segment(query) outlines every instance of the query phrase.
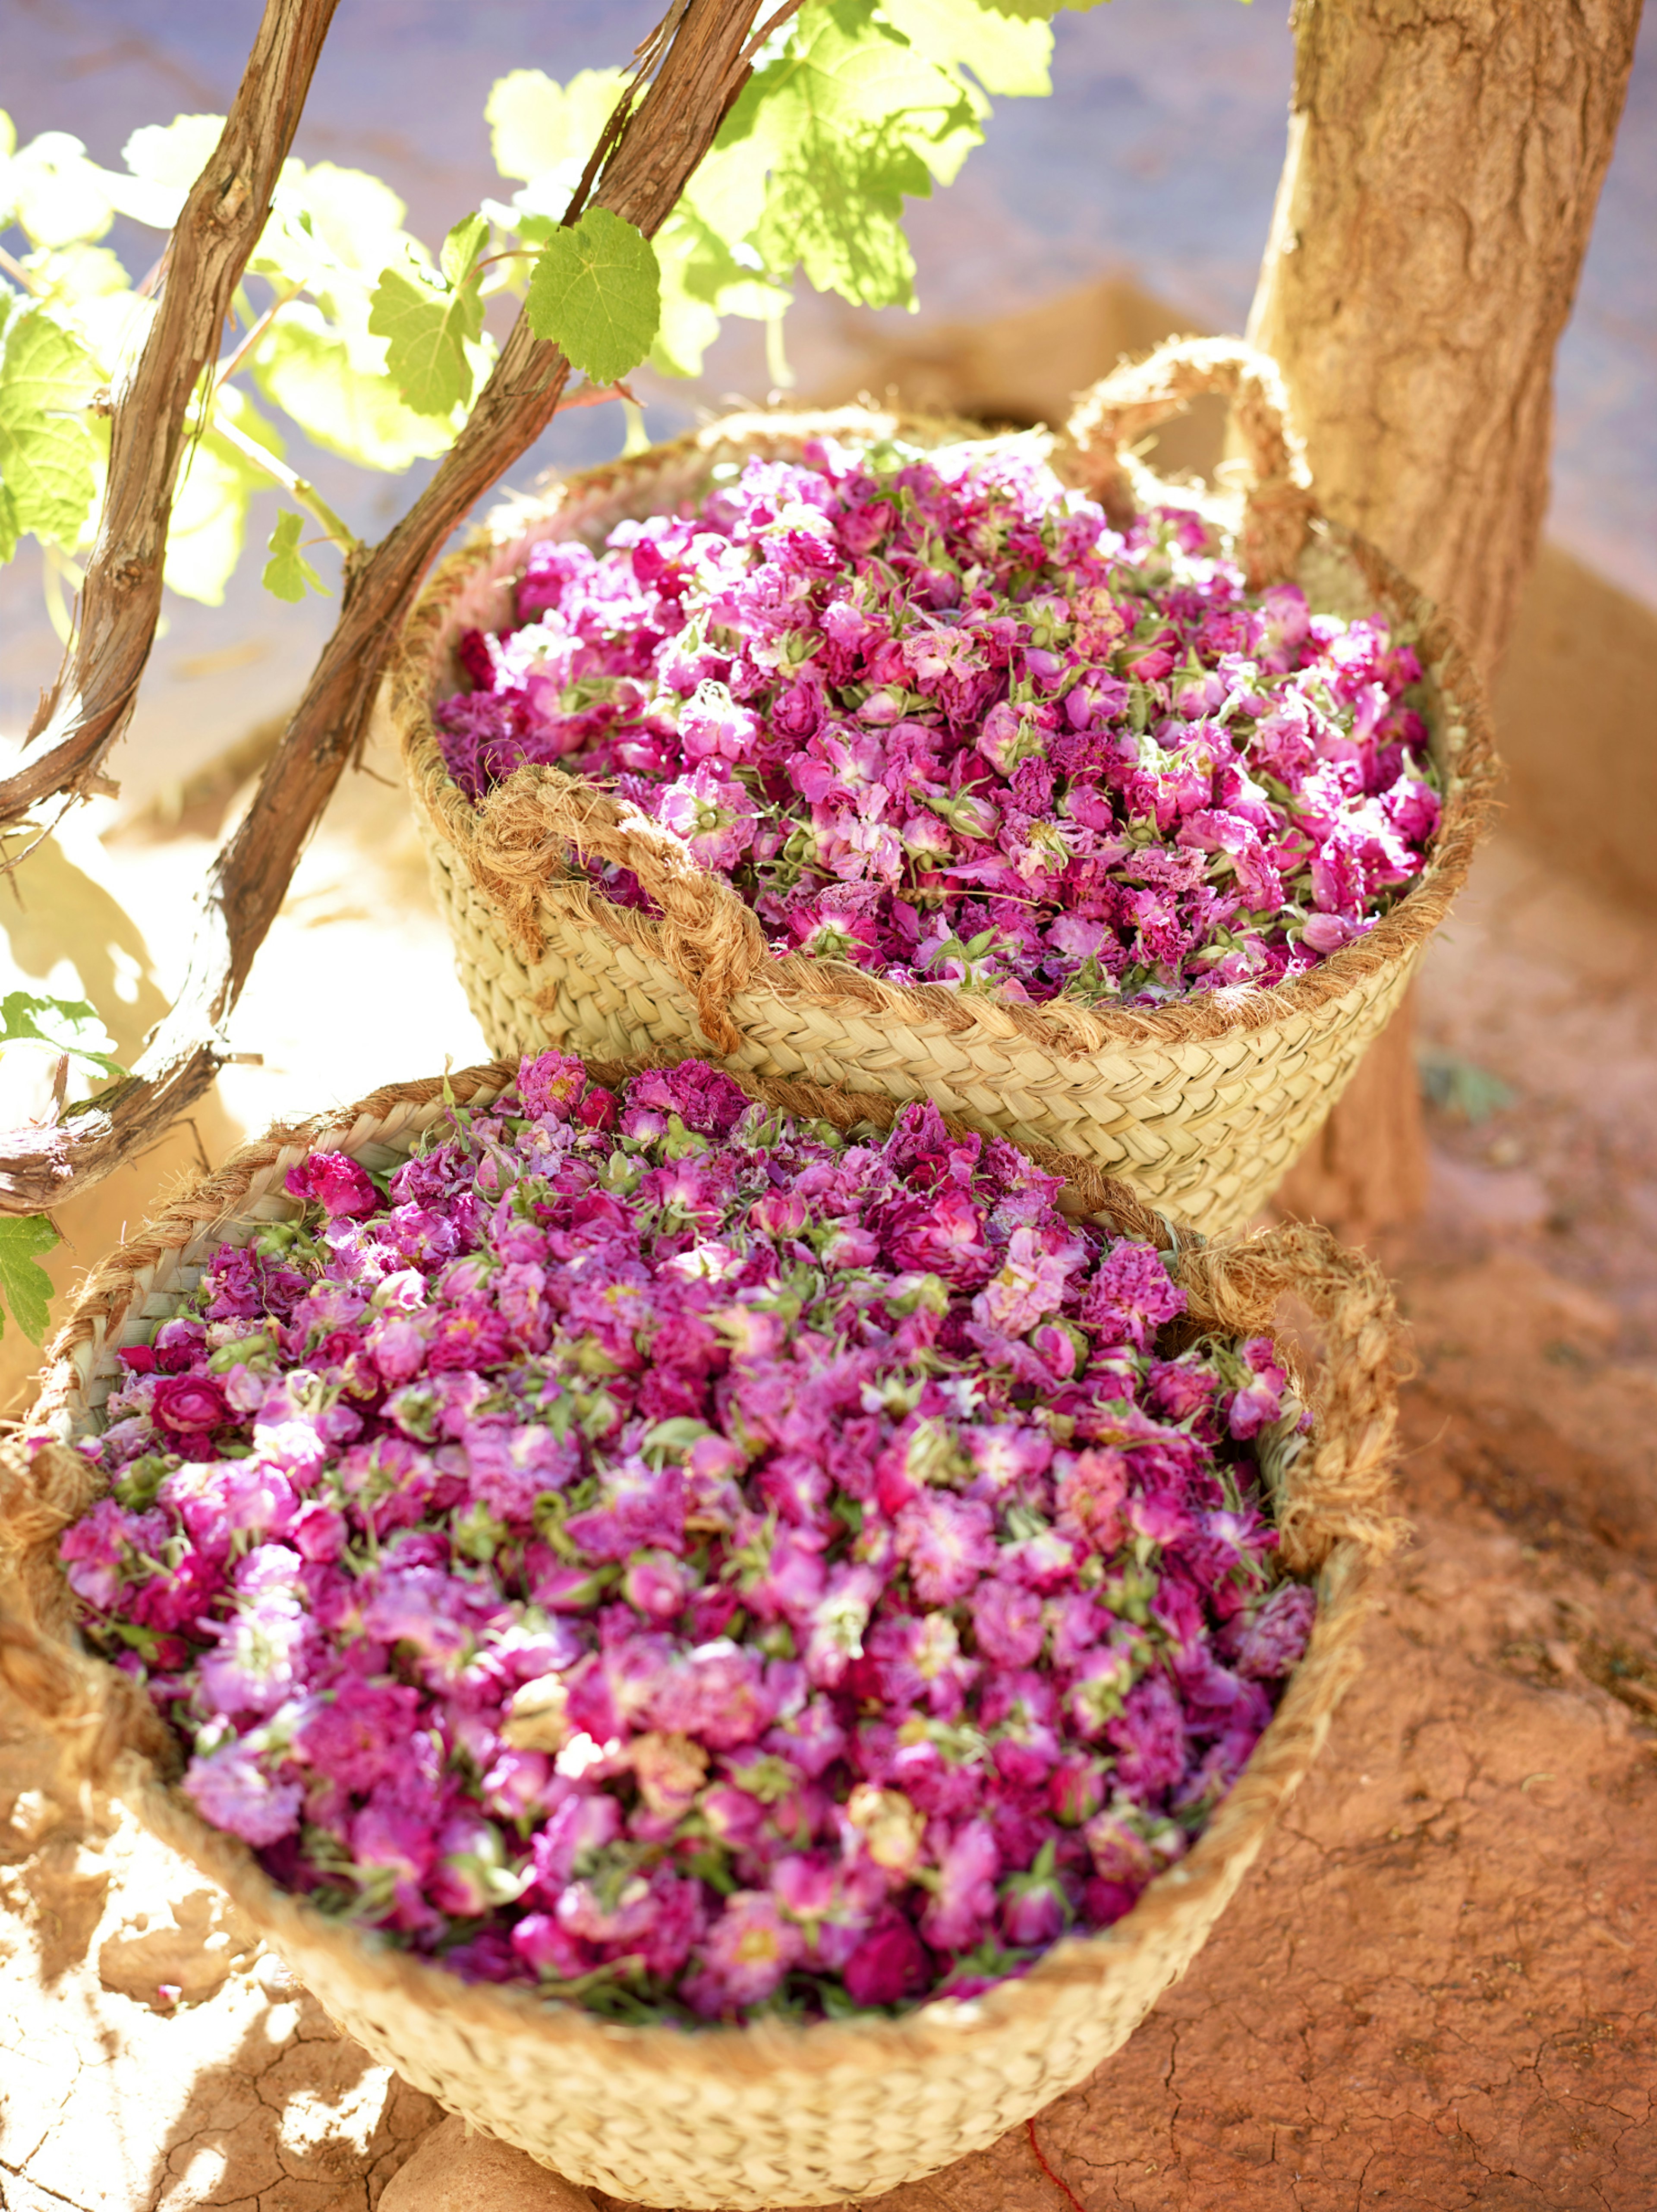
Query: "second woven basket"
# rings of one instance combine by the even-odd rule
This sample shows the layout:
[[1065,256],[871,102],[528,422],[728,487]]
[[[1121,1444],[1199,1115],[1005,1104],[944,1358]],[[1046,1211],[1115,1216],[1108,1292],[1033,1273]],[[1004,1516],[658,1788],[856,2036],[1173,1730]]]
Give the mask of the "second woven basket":
[[[672,835],[580,778],[543,765],[522,766],[473,806],[445,766],[431,710],[462,683],[454,650],[463,632],[510,622],[513,591],[531,544],[578,537],[597,545],[621,519],[690,510],[731,466],[751,456],[796,459],[811,436],[932,446],[960,439],[962,426],[867,412],[733,417],[560,484],[539,511],[518,513],[443,564],[410,620],[382,688],[379,714],[398,736],[464,989],[493,1050],[508,1055],[551,1044],[604,1057],[715,1051],[735,1070],[933,1102],[979,1129],[1060,1146],[1132,1182],[1156,1204],[1211,1234],[1247,1220],[1302,1154],[1400,999],[1417,957],[1460,888],[1487,811],[1496,769],[1478,680],[1446,621],[1372,547],[1316,512],[1272,362],[1235,341],[1177,343],[1107,380],[1081,404],[1053,465],[1099,496],[1119,527],[1137,507],[1193,495],[1156,484],[1118,447],[1203,391],[1229,392],[1253,472],[1237,535],[1251,586],[1296,578],[1314,606],[1350,615],[1381,611],[1421,655],[1444,812],[1424,873],[1368,934],[1301,977],[1270,988],[1220,989],[1151,1010],[1101,1010],[889,983],[843,961],[773,951],[751,910]],[[653,915],[610,902],[572,864],[578,854],[633,869],[659,910]]]
[[[90,1508],[105,1480],[72,1443],[97,1428],[124,1346],[144,1342],[181,1307],[219,1242],[241,1243],[299,1209],[285,1194],[285,1173],[313,1149],[347,1152],[378,1173],[398,1165],[455,1104],[483,1107],[506,1088],[515,1071],[499,1066],[385,1089],[349,1109],[249,1144],[91,1273],[55,1344],[31,1426],[34,1448],[0,1444],[0,1681],[61,1744],[77,1778],[119,1796],[153,1832],[220,1884],[349,2035],[448,2108],[580,2182],[640,2204],[752,2212],[877,2195],[984,2148],[1081,2081],[1116,2050],[1199,1952],[1316,1756],[1353,1671],[1370,1569],[1394,1540],[1387,1491],[1394,1423],[1393,1299],[1373,1266],[1318,1230],[1294,1224],[1210,1246],[1182,1238],[1088,1164],[1041,1151],[1039,1164],[1066,1182],[1065,1209],[1168,1249],[1194,1321],[1229,1336],[1269,1331],[1285,1293],[1310,1310],[1324,1347],[1315,1376],[1283,1346],[1314,1426],[1273,1482],[1285,1571],[1315,1583],[1319,1605],[1310,1644],[1250,1761],[1187,1856],[1154,1880],[1126,1917],[1100,1934],[1061,1941],[1024,1974],[969,2001],[937,2000],[901,2017],[680,2029],[614,2024],[518,1987],[467,1983],[273,1883],[245,1844],[205,1824],[177,1784],[180,1747],[132,1678],[85,1650],[58,1551],[61,1530]],[[858,1096],[757,1082],[749,1087],[772,1106],[854,1126],[865,1118]],[[872,1120],[889,1126],[893,1105],[876,1101]]]

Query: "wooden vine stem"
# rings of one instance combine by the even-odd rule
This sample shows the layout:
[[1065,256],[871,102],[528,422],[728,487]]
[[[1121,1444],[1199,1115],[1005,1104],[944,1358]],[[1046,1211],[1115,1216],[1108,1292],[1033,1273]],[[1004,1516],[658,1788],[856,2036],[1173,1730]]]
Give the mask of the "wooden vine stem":
[[[59,1122],[0,1135],[0,1212],[31,1213],[63,1202],[145,1148],[210,1085],[225,1055],[219,1034],[283,899],[301,850],[364,732],[382,665],[432,560],[476,501],[538,437],[557,407],[569,370],[561,351],[535,336],[521,313],[464,427],[421,497],[379,545],[365,549],[346,574],[340,616],[249,810],[212,865],[185,986],[135,1072]],[[589,198],[652,235],[667,217],[747,78],[758,46],[799,3],[786,0],[756,31],[756,0],[676,0],[639,55],[649,87],[635,106],[630,86]],[[0,821],[58,791],[81,791],[127,717],[153,634],[173,477],[162,467],[125,495],[120,521],[106,514],[94,559],[101,605],[152,591],[148,628],[127,626],[114,647],[106,624],[84,631],[65,691],[105,702],[103,725],[82,714],[51,753],[37,753],[0,791]],[[191,195],[169,254],[176,256],[197,209],[227,198],[222,157],[241,119],[246,149],[234,173],[274,179],[287,150],[335,0],[270,0],[224,140]],[[216,354],[222,309],[203,321],[175,263],[133,384],[116,396],[115,449],[135,454],[177,389],[179,426],[197,379]],[[270,193],[252,221],[252,182],[238,217],[240,258],[224,259],[226,302],[263,226]],[[152,351],[173,362],[181,386],[143,380]],[[278,58],[298,50],[301,24],[311,33],[310,67],[278,69]]]
[[337,0],[269,0],[221,140],[191,189],[167,246],[157,283],[158,304],[141,352],[114,385],[109,471],[97,538],[87,569],[76,627],[55,684],[43,696],[16,769],[0,783],[0,827],[18,823],[52,795],[94,788],[104,758],[128,726],[159,617],[167,533],[176,481],[191,437],[186,418],[206,366],[215,360],[237,285],[264,229]]

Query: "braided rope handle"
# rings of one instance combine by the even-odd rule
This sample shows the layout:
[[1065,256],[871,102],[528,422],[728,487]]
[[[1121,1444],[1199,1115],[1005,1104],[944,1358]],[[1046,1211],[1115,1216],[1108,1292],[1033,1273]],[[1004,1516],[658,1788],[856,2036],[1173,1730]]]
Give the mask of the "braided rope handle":
[[744,988],[768,956],[762,924],[722,876],[701,866],[671,830],[580,777],[545,767],[519,771],[479,816],[468,860],[482,885],[501,901],[513,932],[534,949],[537,909],[547,883],[549,849],[557,847],[631,870],[660,910],[661,954],[695,998],[703,1033],[722,1053],[735,1054],[743,1042],[727,1012],[730,999]]
[[1181,1255],[1178,1274],[1193,1301],[1211,1311],[1222,1328],[1238,1336],[1281,1333],[1274,1319],[1278,1301],[1288,1293],[1302,1298],[1324,1334],[1323,1354],[1316,1376],[1306,1377],[1291,1344],[1283,1346],[1292,1376],[1314,1407],[1317,1426],[1314,1449],[1290,1462],[1277,1509],[1283,1563],[1294,1572],[1322,1567],[1337,1542],[1348,1540],[1370,1558],[1385,1557],[1408,1534],[1408,1524],[1390,1510],[1402,1336],[1393,1291],[1371,1260],[1341,1244],[1322,1226],[1290,1222],[1256,1234],[1220,1239]]
[[58,1745],[67,1776],[76,1784],[106,1785],[122,1756],[135,1748],[169,1770],[178,1765],[177,1742],[142,1690],[125,1674],[77,1649],[72,1638],[73,1607],[56,1562],[56,1539],[91,1506],[102,1486],[90,1464],[76,1452],[54,1443],[30,1445],[9,1439],[0,1449],[0,1684]]
[[1132,459],[1121,450],[1199,396],[1218,392],[1232,399],[1232,419],[1242,441],[1253,479],[1245,498],[1241,549],[1247,584],[1253,591],[1294,576],[1316,508],[1302,441],[1292,426],[1286,389],[1276,362],[1238,338],[1170,340],[1138,363],[1124,363],[1078,398],[1065,430],[1073,465],[1117,529],[1125,527],[1142,506]]

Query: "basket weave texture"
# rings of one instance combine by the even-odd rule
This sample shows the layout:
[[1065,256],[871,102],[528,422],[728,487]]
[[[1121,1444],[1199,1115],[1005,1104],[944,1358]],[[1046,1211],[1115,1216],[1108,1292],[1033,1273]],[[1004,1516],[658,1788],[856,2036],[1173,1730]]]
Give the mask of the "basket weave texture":
[[[1320,1605],[1309,1649],[1247,1767],[1187,1857],[1153,1881],[1129,1915],[1106,1932],[1060,1942],[1024,1977],[972,2002],[936,2002],[898,2020],[679,2030],[613,2026],[511,1988],[467,1984],[273,1886],[244,1845],[204,1824],[177,1787],[179,1747],[131,1680],[81,1647],[56,1547],[62,1528],[89,1508],[103,1480],[69,1443],[94,1426],[123,1344],[147,1340],[192,1285],[211,1247],[297,1210],[282,1193],[286,1170],[318,1146],[388,1169],[446,1112],[440,1080],[386,1088],[344,1113],[280,1129],[240,1150],[93,1273],[56,1342],[30,1430],[56,1440],[0,1451],[0,1677],[59,1740],[80,1778],[122,1797],[152,1831],[221,1885],[350,2036],[451,2110],[577,2181],[645,2204],[753,2211],[872,2196],[982,2148],[1081,2080],[1115,2051],[1195,1955],[1315,1756],[1352,1674],[1369,1567],[1397,1536],[1387,1507],[1396,1334],[1391,1294],[1372,1267],[1318,1230],[1295,1226],[1211,1244],[1183,1236],[1089,1163],[1030,1146],[1043,1165],[1068,1176],[1065,1208],[1170,1250],[1195,1318],[1239,1334],[1270,1328],[1280,1297],[1296,1293],[1314,1316],[1324,1348],[1320,1370],[1294,1376],[1315,1414],[1313,1437],[1284,1475],[1277,1507],[1286,1565],[1316,1582]],[[750,1082],[754,1094],[785,1109],[889,1127],[894,1103],[801,1085]],[[449,1079],[457,1102],[488,1104],[514,1072],[499,1064]]]
[[[962,425],[866,411],[735,416],[559,484],[542,507],[513,509],[437,569],[389,665],[376,712],[400,747],[463,986],[493,1051],[509,1055],[552,1044],[587,1055],[715,1051],[733,1071],[933,1101],[976,1129],[1053,1144],[1092,1160],[1207,1234],[1247,1220],[1308,1144],[1402,995],[1416,961],[1460,887],[1488,812],[1496,769],[1478,681],[1448,622],[1368,544],[1316,513],[1273,364],[1235,341],[1183,342],[1114,374],[1084,398],[1051,458],[1060,473],[1092,490],[1117,524],[1162,497],[1190,505],[1193,494],[1156,485],[1119,446],[1205,390],[1228,390],[1254,474],[1238,535],[1251,586],[1298,577],[1314,605],[1350,615],[1381,609],[1416,641],[1426,675],[1433,752],[1443,781],[1444,814],[1424,872],[1372,931],[1303,976],[1270,989],[1226,988],[1146,1011],[1016,1004],[997,994],[895,986],[841,961],[771,952],[756,918],[723,878],[701,867],[671,832],[563,769],[526,764],[471,806],[444,764],[431,708],[462,681],[453,652],[462,631],[510,621],[513,586],[531,544],[552,537],[601,540],[618,520],[693,508],[721,468],[751,455],[795,459],[812,435],[933,445],[960,438]],[[569,866],[573,854],[630,866],[660,908],[659,918],[612,903]]]

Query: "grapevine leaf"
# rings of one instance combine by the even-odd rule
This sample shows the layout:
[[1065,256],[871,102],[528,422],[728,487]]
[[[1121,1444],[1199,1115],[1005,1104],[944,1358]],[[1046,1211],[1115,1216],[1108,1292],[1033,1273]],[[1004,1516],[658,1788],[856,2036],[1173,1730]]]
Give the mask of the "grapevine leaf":
[[725,131],[689,179],[680,205],[688,210],[720,240],[732,243],[750,238],[763,216],[767,191],[767,143],[736,124],[738,135],[731,143],[725,143]]
[[[0,1043],[21,1040],[46,1042],[59,1051],[94,1066],[108,1078],[119,1078],[127,1072],[112,1057],[79,1040],[76,1033],[92,1029],[109,1041],[100,1018],[90,1002],[37,996],[20,990],[7,994],[0,1002]],[[50,1028],[41,1028],[39,1017],[50,1017]]]
[[651,354],[652,364],[670,376],[693,377],[701,374],[706,349],[718,337],[721,318],[711,303],[692,293],[691,283],[704,273],[706,234],[702,226],[677,217],[670,220],[655,239],[660,276],[660,310],[659,327]]
[[365,172],[320,162],[310,167],[293,160],[285,165],[273,199],[272,214],[248,266],[251,273],[270,276],[282,287],[306,289],[334,320],[367,320],[368,295],[381,270],[423,257],[422,249],[404,228],[404,203],[384,181]]
[[489,235],[489,221],[480,213],[472,213],[452,228],[447,234],[439,259],[442,273],[451,285],[458,288],[465,283]]
[[[175,592],[208,605],[220,605],[243,547],[249,499],[271,485],[270,477],[210,428],[192,447],[175,497],[167,546],[163,580]],[[273,427],[260,417],[243,394],[231,386],[217,393],[215,406],[232,416],[243,434],[280,455],[281,442]]]
[[83,143],[64,132],[47,131],[15,152],[5,164],[3,220],[20,223],[33,246],[52,248],[101,237],[109,228],[115,211],[107,187],[114,180],[88,157]]
[[105,182],[112,203],[119,212],[153,228],[172,228],[191,187],[222,138],[226,119],[219,115],[179,115],[171,125],[145,126],[131,133],[122,151],[129,175],[110,173]]
[[529,189],[516,195],[514,204],[526,211],[561,216],[627,81],[620,70],[582,71],[561,87],[536,69],[509,73],[493,86],[485,109],[495,166],[503,176],[521,180]]
[[914,262],[901,223],[904,196],[925,197],[931,186],[924,167],[908,150],[876,144],[831,146],[820,126],[812,125],[798,142],[800,158],[774,173],[757,242],[768,265],[785,268],[796,259],[812,286],[869,307],[913,306]]
[[899,31],[880,20],[872,0],[810,0],[784,53],[751,79],[722,130],[716,153],[749,143],[751,156],[770,172],[764,214],[754,237],[762,258],[774,271],[799,264],[813,285],[871,307],[913,304],[913,260],[901,228],[903,199],[928,194],[933,173],[948,178],[981,135],[964,82],[913,47]]
[[3,1333],[6,1310],[26,1336],[37,1346],[43,1342],[50,1316],[50,1304],[53,1285],[36,1257],[60,1242],[58,1233],[43,1215],[0,1218],[0,1334]]
[[269,558],[261,577],[264,588],[281,600],[295,604],[304,599],[307,587],[326,596],[328,588],[299,547],[304,523],[300,514],[285,509],[279,513],[269,544]]
[[276,318],[254,358],[254,378],[264,397],[282,409],[315,444],[359,465],[393,473],[404,470],[416,459],[444,453],[452,438],[450,426],[405,406],[385,373],[383,341],[367,337],[365,318],[361,331],[330,325],[320,312],[307,302],[292,302]]
[[0,566],[8,563],[15,557],[20,536],[14,504],[9,492],[3,483],[0,482]]
[[1024,21],[1050,21],[1060,12],[1088,12],[1102,3],[1102,0],[981,0],[985,8],[1005,17]]
[[475,280],[455,288],[435,285],[411,263],[407,271],[385,268],[373,293],[367,329],[387,340],[386,368],[406,405],[424,415],[446,417],[472,398],[474,378],[465,342],[479,338],[483,307]]
[[1053,33],[1041,20],[1017,21],[974,0],[881,0],[882,15],[904,34],[915,50],[943,66],[969,69],[986,93],[1014,96],[1045,96],[1052,91],[1048,66],[1053,47]]
[[703,352],[717,338],[722,317],[735,314],[764,321],[780,318],[790,302],[788,292],[756,275],[752,268],[738,261],[722,239],[701,220],[683,200],[654,240],[661,281],[661,317],[650,361],[663,374],[689,378],[701,374]]
[[8,331],[0,365],[0,477],[9,495],[11,526],[19,533],[30,532],[72,550],[81,534],[94,500],[96,442],[75,413],[85,407],[99,380],[89,357],[74,337],[39,308],[15,319]]
[[648,353],[660,322],[661,288],[659,264],[652,245],[637,228],[600,206],[587,209],[577,223],[555,231],[535,263],[525,304],[530,323],[538,337],[559,344],[571,362],[596,385],[609,386],[639,365]]

